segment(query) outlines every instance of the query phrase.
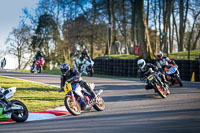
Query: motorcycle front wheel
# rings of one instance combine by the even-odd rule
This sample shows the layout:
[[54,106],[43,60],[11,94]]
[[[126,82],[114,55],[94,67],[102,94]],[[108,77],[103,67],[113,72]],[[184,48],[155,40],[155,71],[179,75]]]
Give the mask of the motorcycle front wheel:
[[41,67],[40,65],[37,69],[38,73],[41,73]]
[[11,119],[17,122],[23,122],[27,120],[29,114],[28,111],[27,107],[21,102],[17,100],[11,100],[11,106],[13,107],[17,106],[21,108],[19,109],[12,109],[12,112]]
[[73,97],[67,97],[69,96],[65,97],[64,102],[66,108],[71,114],[76,116],[81,114],[81,108],[79,104],[75,98],[75,106],[72,98]]
[[105,108],[105,104],[103,98],[100,96],[98,96],[96,103],[93,105],[94,109],[98,111],[103,111]]
[[162,86],[156,83],[154,86],[155,91],[163,98],[166,98],[166,94],[164,90],[165,90]]
[[35,68],[32,66],[31,67],[30,72],[33,73],[34,73],[33,69]]

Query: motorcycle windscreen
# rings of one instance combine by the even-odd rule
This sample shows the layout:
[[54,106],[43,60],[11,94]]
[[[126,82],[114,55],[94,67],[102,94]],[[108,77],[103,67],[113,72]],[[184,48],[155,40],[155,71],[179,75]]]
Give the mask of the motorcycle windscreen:
[[8,99],[9,99],[13,96],[16,91],[16,87],[10,87],[12,88],[8,88],[4,93],[5,98]]
[[76,83],[72,85],[72,88],[75,93],[82,98],[84,97],[81,91],[82,89],[80,85],[81,84]]
[[177,70],[178,69],[174,66],[175,67],[171,67],[166,73],[170,75],[171,74],[175,73]]

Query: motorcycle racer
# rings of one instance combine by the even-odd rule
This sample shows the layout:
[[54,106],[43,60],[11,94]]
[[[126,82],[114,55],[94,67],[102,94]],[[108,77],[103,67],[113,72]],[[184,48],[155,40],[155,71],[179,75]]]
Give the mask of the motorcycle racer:
[[156,60],[156,64],[160,72],[164,73],[163,69],[164,71],[164,67],[166,67],[170,64],[176,65],[175,64],[175,62],[174,61],[169,59],[168,57],[164,57],[162,52],[160,50],[157,54],[158,59]]
[[61,73],[62,71],[61,78],[60,89],[58,90],[59,92],[64,91],[63,87],[65,86],[65,82],[69,82],[73,84],[74,83],[78,83],[89,92],[90,92],[94,100],[96,98],[96,94],[95,93],[86,82],[80,79],[80,77],[81,77],[79,72],[73,68],[69,68],[71,67],[69,65],[64,63],[64,65],[63,63],[60,67]]
[[[154,65],[150,63],[146,63],[144,59],[139,59],[137,62],[138,67],[139,67],[138,71],[140,74],[140,79],[143,79],[151,74],[150,69],[151,67],[153,71],[156,72],[158,71],[157,67]],[[152,89],[152,88],[146,81],[145,89],[147,90]]]
[[35,55],[33,59],[34,59],[34,63],[37,59],[42,58],[43,58],[43,55],[41,51],[39,50],[38,50]]
[[86,65],[85,65],[88,60],[90,64],[92,62],[93,62],[88,54],[87,49],[84,49],[79,58],[77,58],[74,62],[74,68],[80,72],[82,74],[83,73],[87,75],[88,75],[88,73],[86,69],[86,68],[88,64]]
[[6,61],[5,56],[1,61],[1,69],[3,69],[6,65]]

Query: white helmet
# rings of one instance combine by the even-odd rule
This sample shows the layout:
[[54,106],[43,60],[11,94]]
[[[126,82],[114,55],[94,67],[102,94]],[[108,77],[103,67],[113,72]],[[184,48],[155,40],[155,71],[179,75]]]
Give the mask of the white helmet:
[[139,59],[137,62],[138,67],[142,69],[143,69],[146,64],[145,60],[143,59]]

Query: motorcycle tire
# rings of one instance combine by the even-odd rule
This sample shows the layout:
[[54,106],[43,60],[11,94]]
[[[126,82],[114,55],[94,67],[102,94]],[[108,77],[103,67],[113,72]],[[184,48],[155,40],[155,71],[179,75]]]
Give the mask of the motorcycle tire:
[[183,86],[183,84],[180,77],[178,76],[176,76],[176,80],[177,84],[181,87]]
[[93,108],[98,111],[103,111],[105,108],[105,104],[103,98],[100,96],[99,95],[96,102],[93,106]]
[[91,78],[92,77],[94,73],[94,72],[93,68],[90,68],[90,72],[89,70],[88,74]]
[[153,86],[155,90],[162,98],[166,98],[166,94],[164,90],[165,90],[161,85],[157,84],[156,84]]
[[23,122],[27,120],[29,114],[28,111],[27,107],[21,102],[17,100],[11,100],[11,105],[15,104],[20,106],[23,108],[19,110],[18,109],[14,110],[16,109],[12,109],[12,112],[11,119],[17,122]]
[[73,99],[72,98],[67,96],[66,98],[65,96],[64,103],[66,108],[72,115],[77,116],[81,114],[81,108],[79,104],[75,98],[75,104],[76,104],[74,107]]
[[32,73],[34,73],[33,69],[34,69],[32,65],[30,71]]
[[38,67],[38,73],[41,73],[41,67]]
[[170,86],[166,85],[166,95],[170,95],[169,87]]

